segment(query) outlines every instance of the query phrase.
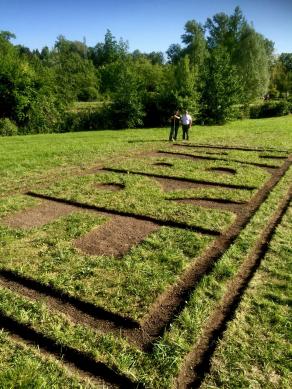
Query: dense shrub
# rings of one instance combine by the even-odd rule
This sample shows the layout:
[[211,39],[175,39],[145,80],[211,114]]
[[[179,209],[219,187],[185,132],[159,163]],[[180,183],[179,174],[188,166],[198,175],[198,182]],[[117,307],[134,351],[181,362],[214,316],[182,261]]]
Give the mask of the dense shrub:
[[27,122],[26,127],[30,133],[44,133],[59,132],[63,121],[63,116],[64,108],[62,105],[61,100],[58,100],[58,97],[48,93],[46,96],[44,93],[39,93],[30,103],[29,109],[27,113]]
[[63,117],[63,121],[61,127],[61,132],[68,132],[96,130],[108,129],[113,127],[112,120],[108,108],[104,108],[103,110],[95,110],[73,111],[69,111],[65,113]]
[[291,110],[290,104],[287,101],[283,100],[281,101],[275,101],[267,102],[262,104],[256,105],[250,107],[250,118],[256,119],[257,118],[263,118],[281,116],[288,115]]
[[8,118],[4,118],[0,119],[0,136],[10,136],[17,135],[18,133],[18,129],[14,122],[12,121]]
[[82,88],[77,97],[78,97],[78,101],[89,102],[96,101],[98,98],[99,94],[97,89],[89,86],[89,87]]

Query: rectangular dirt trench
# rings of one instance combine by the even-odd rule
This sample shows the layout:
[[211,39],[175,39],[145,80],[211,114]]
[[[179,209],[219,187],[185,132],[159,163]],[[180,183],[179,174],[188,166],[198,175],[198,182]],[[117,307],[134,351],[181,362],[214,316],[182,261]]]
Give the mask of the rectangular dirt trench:
[[85,235],[75,240],[74,245],[83,252],[90,255],[104,255],[117,257],[119,258],[126,254],[133,246],[138,244],[144,240],[149,234],[159,229],[160,226],[150,221],[140,220],[132,217],[120,216],[112,216],[107,222],[95,228]]

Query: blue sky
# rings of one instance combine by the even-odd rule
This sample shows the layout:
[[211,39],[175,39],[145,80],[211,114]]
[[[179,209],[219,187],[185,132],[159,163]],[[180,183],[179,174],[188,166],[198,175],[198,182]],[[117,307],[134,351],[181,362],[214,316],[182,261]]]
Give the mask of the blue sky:
[[204,23],[208,17],[212,17],[215,13],[224,12],[230,15],[234,10],[235,6],[239,5],[244,15],[248,21],[253,23],[255,29],[269,39],[275,42],[276,53],[287,52],[292,52],[292,0],[177,0],[62,0],[0,0],[0,30],[8,30],[14,33],[17,37],[14,43],[23,45],[33,49],[47,46],[52,48],[58,35],[62,34],[69,40],[81,40],[85,37],[88,46],[93,46],[98,42],[103,41],[108,28],[117,39],[122,38],[129,42],[130,51],[137,49],[143,52],[160,51],[165,52],[172,43],[180,43],[186,21],[193,19],[199,22]]

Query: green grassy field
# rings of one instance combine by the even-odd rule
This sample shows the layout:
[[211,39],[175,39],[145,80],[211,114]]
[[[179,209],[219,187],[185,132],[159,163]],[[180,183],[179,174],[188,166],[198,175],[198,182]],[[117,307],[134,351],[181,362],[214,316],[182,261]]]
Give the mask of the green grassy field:
[[[1,176],[0,199],[0,386],[5,387],[110,387],[183,388],[190,384],[208,388],[261,387],[290,388],[291,380],[288,360],[289,270],[291,266],[291,211],[286,211],[292,175],[288,157],[292,150],[292,116],[278,118],[240,121],[220,127],[192,127],[189,144],[168,142],[168,128],[73,133],[0,138],[0,170]],[[94,231],[106,230],[104,240],[111,233],[105,227],[114,223],[116,216],[154,223],[155,231],[146,234],[139,244],[134,244],[119,258],[107,253],[87,254],[74,243]],[[55,209],[58,204],[75,206],[69,212],[42,223],[44,199]],[[39,222],[28,227],[11,224],[11,220],[23,220],[30,215]],[[112,245],[119,237],[113,232]],[[114,184],[119,190],[112,191]],[[236,303],[233,314],[231,308]]]

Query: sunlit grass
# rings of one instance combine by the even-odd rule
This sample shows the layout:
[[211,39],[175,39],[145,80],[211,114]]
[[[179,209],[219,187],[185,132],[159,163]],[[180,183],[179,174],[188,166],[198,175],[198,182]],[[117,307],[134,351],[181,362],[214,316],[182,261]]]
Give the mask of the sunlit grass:
[[81,387],[89,389],[95,387],[89,380],[74,377],[63,365],[52,358],[42,355],[40,351],[34,348],[19,343],[11,339],[6,332],[0,330],[0,346],[1,350],[0,357],[0,388],[47,388],[68,387],[77,389]]

